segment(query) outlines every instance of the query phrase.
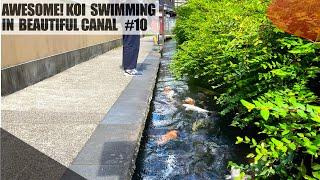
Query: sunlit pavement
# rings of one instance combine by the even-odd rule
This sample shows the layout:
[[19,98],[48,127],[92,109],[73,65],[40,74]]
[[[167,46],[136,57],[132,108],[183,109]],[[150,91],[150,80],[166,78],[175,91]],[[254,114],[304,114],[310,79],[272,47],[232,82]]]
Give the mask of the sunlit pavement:
[[[121,69],[122,47],[120,47],[88,61],[75,66],[61,73],[22,90],[2,98],[1,116],[2,120],[2,128],[14,136],[40,152],[64,166],[68,167],[84,146],[98,125],[116,101],[132,79],[132,77],[124,76]],[[143,62],[153,47],[153,42],[151,37],[146,37],[142,39],[139,59],[138,63]]]

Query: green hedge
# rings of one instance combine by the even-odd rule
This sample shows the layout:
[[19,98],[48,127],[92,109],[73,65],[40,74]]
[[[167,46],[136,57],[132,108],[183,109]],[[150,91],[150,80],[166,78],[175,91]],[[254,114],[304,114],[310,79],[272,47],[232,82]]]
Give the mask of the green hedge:
[[238,165],[229,163],[242,169],[242,174],[249,174],[256,178],[267,179],[271,177],[279,177],[283,179],[296,179],[303,178],[307,179],[320,178],[320,165],[315,162],[320,154],[320,113],[319,98],[307,86],[308,82],[320,73],[320,60],[319,45],[285,33],[273,26],[266,16],[266,11],[269,1],[255,0],[189,0],[187,4],[177,9],[178,17],[175,31],[178,48],[177,52],[171,65],[171,69],[178,78],[186,76],[204,86],[211,87],[215,94],[215,102],[221,109],[221,116],[233,115],[232,125],[241,128],[249,126],[256,126],[259,132],[259,140],[254,137],[237,137],[237,143],[248,143],[254,152],[247,155],[254,161],[250,164]]

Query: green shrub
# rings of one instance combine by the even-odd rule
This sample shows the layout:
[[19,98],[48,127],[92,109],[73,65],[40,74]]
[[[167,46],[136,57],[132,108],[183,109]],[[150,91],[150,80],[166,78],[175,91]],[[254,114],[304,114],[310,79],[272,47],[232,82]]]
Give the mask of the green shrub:
[[[292,178],[319,178],[319,172],[318,165],[313,161],[319,156],[320,138],[320,123],[319,98],[307,87],[307,83],[320,72],[320,53],[316,43],[310,42],[283,32],[273,26],[267,18],[265,13],[269,2],[260,0],[189,0],[187,4],[178,9],[178,18],[175,31],[178,44],[178,49],[170,68],[177,77],[186,76],[204,86],[213,88],[215,95],[215,102],[221,109],[221,115],[234,115],[232,125],[242,128],[255,125],[264,138],[258,141],[253,138],[238,138],[239,142],[250,144],[255,149],[255,153],[249,154],[247,158],[254,158],[254,162],[249,165],[240,165],[243,171],[256,177],[266,179],[273,176],[281,177],[285,179]],[[313,173],[305,170],[313,169]]]

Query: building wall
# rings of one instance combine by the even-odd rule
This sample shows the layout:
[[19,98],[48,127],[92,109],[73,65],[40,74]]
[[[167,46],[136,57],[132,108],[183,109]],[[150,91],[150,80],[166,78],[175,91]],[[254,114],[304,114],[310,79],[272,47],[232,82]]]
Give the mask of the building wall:
[[161,6],[165,4],[166,4],[167,7],[171,9],[173,9],[175,6],[175,0],[161,0],[159,1],[160,5]]
[[49,36],[39,35],[28,36],[24,35],[3,35],[1,45],[2,51],[1,64],[1,95],[4,96],[13,93],[57,74],[80,63],[87,61],[112,49],[121,46],[122,42],[122,36],[84,35],[53,35]]
[[95,45],[121,38],[120,36],[94,35],[2,35],[1,47],[2,49],[1,64],[1,68],[5,68],[32,61],[46,57],[55,55],[74,50]]

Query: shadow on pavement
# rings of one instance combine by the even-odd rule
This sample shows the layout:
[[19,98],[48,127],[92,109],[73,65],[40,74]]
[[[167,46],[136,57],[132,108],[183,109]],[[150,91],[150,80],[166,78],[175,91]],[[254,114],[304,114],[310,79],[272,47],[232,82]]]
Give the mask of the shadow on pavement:
[[147,70],[148,66],[152,65],[151,64],[145,63],[138,63],[137,67],[139,68],[137,68],[138,70],[143,72],[143,71]]
[[43,179],[49,180],[58,179],[66,179],[71,180],[75,179],[80,180],[85,179],[76,173],[70,170],[66,167],[31,146],[16,137],[0,127],[1,131],[1,175],[0,179],[6,180],[15,179],[30,179],[34,180]]
[[[142,71],[142,72],[146,70],[149,65],[150,67],[150,64],[146,63],[137,63],[137,70]],[[119,66],[119,69],[123,70],[123,66]]]
[[[104,143],[103,150],[101,155],[99,173],[98,171],[98,176],[105,176],[103,177],[110,176],[117,176],[121,178],[122,179],[128,179],[130,173],[129,170],[131,166],[128,162],[133,162],[131,161],[135,159],[131,156],[134,154],[135,150],[135,145],[133,142],[125,141],[119,141],[115,142],[108,142]],[[105,165],[108,165],[107,171],[102,167],[105,167]]]

